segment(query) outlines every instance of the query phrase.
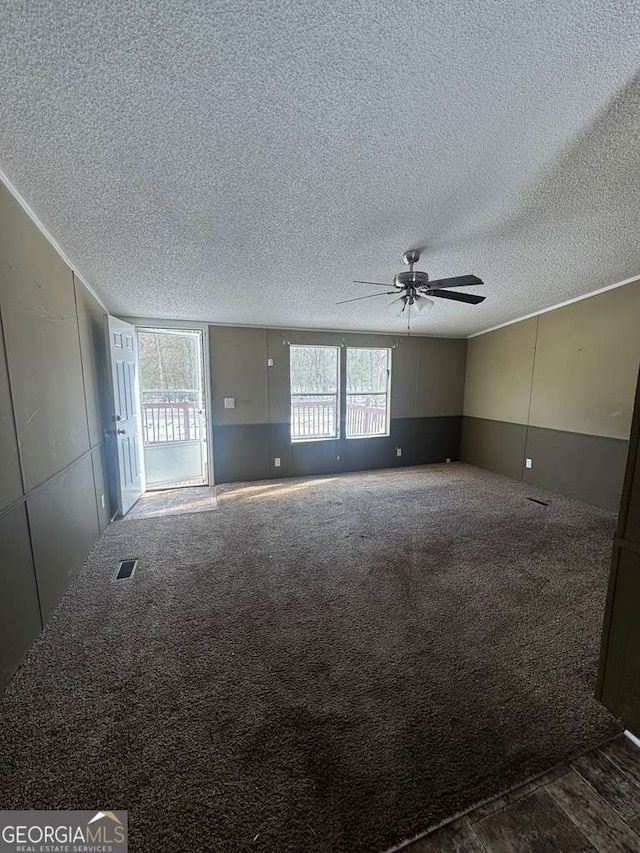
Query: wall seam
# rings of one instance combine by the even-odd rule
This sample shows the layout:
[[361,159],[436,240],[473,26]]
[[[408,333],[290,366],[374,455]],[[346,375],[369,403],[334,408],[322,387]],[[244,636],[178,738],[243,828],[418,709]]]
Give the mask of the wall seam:
[[527,450],[529,435],[533,389],[536,365],[537,348],[539,329],[539,316],[536,316],[536,323],[533,352],[531,376],[529,390],[529,401],[525,431],[524,453],[521,463],[521,474],[520,479],[524,482],[525,474],[525,460],[527,456]]
[[40,630],[42,631],[44,624],[40,590],[36,568],[32,531],[27,503],[26,482],[22,450],[20,442],[11,373],[9,369],[9,362],[2,307],[0,303],[0,331],[2,335],[3,351],[6,367],[12,418],[15,436],[22,490],[23,494],[6,508],[6,514],[4,510],[0,511],[0,518],[4,518],[8,512],[24,505],[24,514],[26,520],[30,554],[40,622]]
[[30,549],[36,593],[41,626],[41,631],[44,627],[45,622],[44,618],[38,574],[36,566],[36,562],[35,551],[33,541],[32,527],[28,504],[25,495],[25,498],[23,502],[29,540]]
[[413,416],[418,418],[418,405],[420,381],[421,361],[421,352],[420,347],[416,342],[415,346],[416,356],[416,378],[415,382],[414,395]]
[[79,349],[84,401],[85,405],[85,422],[89,449],[92,445],[89,423],[89,417],[86,387],[86,377],[84,361],[82,350],[82,342],[80,334],[80,322],[78,310],[78,304],[76,278],[75,274],[71,270],[76,319],[76,325],[78,336]]
[[0,331],[2,335],[3,347],[3,351],[6,367],[12,418],[16,440],[16,446],[18,457],[18,465],[20,474],[22,493],[26,495],[26,479],[23,456],[18,429],[18,424],[15,403],[15,398],[11,373],[9,369],[9,360],[6,335],[4,329],[4,321],[2,305],[0,301]]
[[27,502],[28,499],[39,492],[43,488],[68,471],[71,467],[98,448],[102,448],[105,442],[101,442],[92,448],[89,448],[62,468],[35,486],[30,490],[0,510],[0,519],[8,515],[16,509]]
[[44,621],[38,577],[36,569],[32,530],[27,503],[26,482],[21,444],[18,432],[18,426],[14,398],[12,378],[10,370],[2,309],[0,304],[0,330],[2,334],[3,350],[7,372],[7,380],[8,384],[12,418],[14,426],[19,469],[23,494],[6,508],[0,512],[0,518],[4,518],[7,513],[23,506],[26,521],[30,555],[35,586],[40,622],[40,631],[44,626]]
[[264,338],[263,369],[264,373],[264,377],[266,417],[266,424],[270,423],[270,404],[269,371],[268,363],[269,353],[268,331],[265,329],[263,334]]
[[94,460],[93,455],[92,448],[90,448],[89,452],[91,456],[91,464],[92,474],[93,488],[95,499],[95,504],[96,516],[98,528],[98,539],[102,533],[101,526],[101,522],[100,513],[98,505],[96,476]]

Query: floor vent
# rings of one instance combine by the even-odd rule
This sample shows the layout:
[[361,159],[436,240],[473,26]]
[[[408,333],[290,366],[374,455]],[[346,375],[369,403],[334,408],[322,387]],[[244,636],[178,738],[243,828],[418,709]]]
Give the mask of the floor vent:
[[136,571],[138,563],[138,559],[128,559],[120,562],[119,568],[115,580],[125,579],[130,579]]
[[535,498],[529,497],[528,496],[527,500],[543,506],[549,506],[549,503]]

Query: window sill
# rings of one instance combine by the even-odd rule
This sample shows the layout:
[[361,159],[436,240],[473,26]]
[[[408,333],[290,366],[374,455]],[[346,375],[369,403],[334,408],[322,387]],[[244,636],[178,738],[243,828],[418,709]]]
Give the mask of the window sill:
[[[290,444],[296,444],[315,443],[319,442],[338,441],[343,440],[338,436],[330,436],[327,437],[290,438]],[[362,435],[352,436],[345,436],[346,440],[350,441],[354,441],[366,439],[379,439],[390,438],[390,432],[379,434]]]
[[291,438],[290,441],[291,444],[299,444],[312,443],[334,441],[338,441],[340,440],[338,436],[327,436],[323,437],[315,437],[295,438]]
[[389,438],[391,433],[387,432],[380,434],[361,435],[353,436],[346,436],[346,440],[350,441],[353,440],[369,439],[384,438]]

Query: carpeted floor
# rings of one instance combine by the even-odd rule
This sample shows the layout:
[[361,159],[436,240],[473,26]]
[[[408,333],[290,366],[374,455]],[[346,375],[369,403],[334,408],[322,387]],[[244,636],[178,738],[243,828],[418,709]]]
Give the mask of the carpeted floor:
[[[107,530],[2,700],[0,735],[0,807],[129,808],[132,851],[266,851],[280,853],[379,853],[458,811],[612,736],[620,727],[592,697],[614,519],[611,514],[471,467],[459,464],[218,488],[218,511],[116,523]],[[118,559],[140,557],[138,572],[131,581],[112,581]],[[526,500],[530,496],[551,502],[547,507]]]

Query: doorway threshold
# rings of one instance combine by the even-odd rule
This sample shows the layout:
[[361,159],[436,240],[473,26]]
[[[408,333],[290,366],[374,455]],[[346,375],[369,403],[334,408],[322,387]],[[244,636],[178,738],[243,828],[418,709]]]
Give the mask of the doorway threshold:
[[146,492],[123,520],[132,521],[178,515],[185,515],[213,511],[219,508],[217,500],[215,487],[207,486],[193,486],[188,488],[173,488],[160,491]]

